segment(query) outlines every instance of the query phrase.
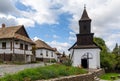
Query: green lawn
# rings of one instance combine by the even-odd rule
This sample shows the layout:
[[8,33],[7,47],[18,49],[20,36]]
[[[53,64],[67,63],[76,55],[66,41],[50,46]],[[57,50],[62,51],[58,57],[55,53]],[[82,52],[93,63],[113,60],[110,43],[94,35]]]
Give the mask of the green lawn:
[[0,81],[32,81],[44,79],[48,79],[58,77],[64,76],[75,75],[87,73],[88,72],[84,69],[81,69],[76,67],[72,67],[58,64],[56,64],[52,65],[43,67],[39,67],[30,69],[26,69],[15,74],[10,75],[10,74],[5,75],[4,77],[0,78]]
[[100,77],[100,78],[104,80],[113,80],[110,78],[114,76],[117,80],[119,78],[116,76],[120,75],[120,74],[116,73],[107,73],[103,75]]

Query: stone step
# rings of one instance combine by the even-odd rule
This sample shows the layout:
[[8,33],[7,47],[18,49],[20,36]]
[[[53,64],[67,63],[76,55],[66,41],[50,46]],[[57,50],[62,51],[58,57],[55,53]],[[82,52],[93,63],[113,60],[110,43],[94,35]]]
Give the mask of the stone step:
[[94,81],[100,81],[100,78],[96,77],[94,77]]

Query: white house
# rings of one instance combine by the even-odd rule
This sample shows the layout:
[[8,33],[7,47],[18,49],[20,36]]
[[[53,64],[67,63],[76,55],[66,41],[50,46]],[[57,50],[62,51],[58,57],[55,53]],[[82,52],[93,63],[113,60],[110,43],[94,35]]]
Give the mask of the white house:
[[86,9],[85,7],[81,18],[79,21],[79,34],[76,35],[77,39],[76,43],[72,46],[69,50],[71,54],[71,59],[73,63],[71,64],[74,66],[80,66],[84,68],[93,68],[95,69],[100,68],[100,53],[101,49],[98,45],[94,43],[93,38],[94,33],[91,33],[91,20],[88,16]]
[[32,45],[34,45],[34,43],[29,37],[23,25],[16,26],[6,27],[5,28],[5,24],[2,24],[2,27],[0,29],[0,61],[6,61],[19,62],[28,63],[26,62],[31,62],[32,53],[31,48],[32,50]]
[[60,58],[62,57],[62,54],[55,48],[54,47],[55,59],[57,62],[60,62]]
[[56,55],[55,57],[54,49],[48,45],[48,44],[41,40],[37,40],[36,42],[35,40],[36,48],[36,60],[41,61],[49,61],[49,62],[53,60],[54,58],[55,60]]

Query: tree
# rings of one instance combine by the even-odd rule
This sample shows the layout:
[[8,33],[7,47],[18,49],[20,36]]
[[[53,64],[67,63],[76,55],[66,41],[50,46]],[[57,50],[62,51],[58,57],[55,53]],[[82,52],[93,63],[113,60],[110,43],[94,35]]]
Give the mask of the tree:
[[94,40],[95,43],[102,48],[102,52],[107,52],[109,50],[106,45],[104,40],[101,38],[95,37]]
[[116,66],[117,62],[115,58],[116,58],[115,54],[110,53],[108,50],[109,50],[106,45],[104,40],[101,38],[95,37],[94,40],[95,43],[102,48],[100,55],[100,60],[101,66],[102,68],[106,68],[108,70],[114,70]]
[[115,54],[116,58],[115,58],[117,62],[115,69],[118,70],[120,70],[120,46],[116,43],[115,47],[113,49],[112,53]]
[[117,43],[116,44],[112,52],[114,54],[119,54],[119,47]]
[[36,54],[35,56],[36,52],[35,49],[36,51],[36,46],[34,44],[32,47],[32,52],[33,56],[32,57],[32,61],[35,62],[36,60]]

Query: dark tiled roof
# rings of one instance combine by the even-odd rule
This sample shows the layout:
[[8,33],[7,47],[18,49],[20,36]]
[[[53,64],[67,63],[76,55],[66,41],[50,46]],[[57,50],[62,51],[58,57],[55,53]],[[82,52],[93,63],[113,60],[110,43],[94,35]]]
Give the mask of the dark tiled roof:
[[[16,32],[21,28],[25,26],[21,25],[17,25],[19,26],[14,26],[8,27],[0,28],[0,39],[6,39],[13,38],[22,40],[28,42],[32,44],[34,44],[34,42],[28,37],[22,35]],[[25,30],[25,32],[26,32],[26,31]]]
[[83,20],[91,20],[88,15],[86,9],[84,9],[82,16],[80,20],[82,21]]
[[75,43],[72,47],[67,50],[74,49],[92,49],[96,48],[103,49],[96,44],[97,43],[93,43],[92,45],[77,45],[77,43]]
[[36,48],[41,49],[46,49],[54,51],[54,49],[48,45],[48,44],[41,40],[37,40],[36,42],[35,40]]

